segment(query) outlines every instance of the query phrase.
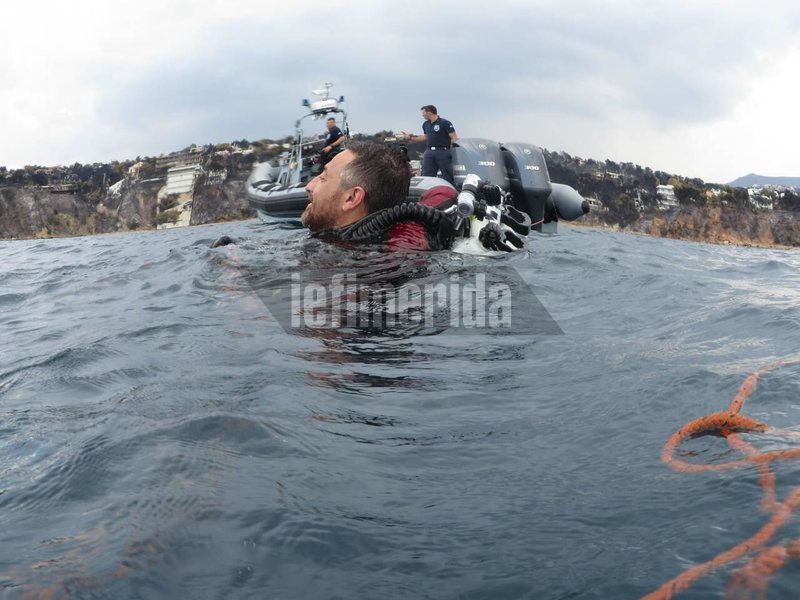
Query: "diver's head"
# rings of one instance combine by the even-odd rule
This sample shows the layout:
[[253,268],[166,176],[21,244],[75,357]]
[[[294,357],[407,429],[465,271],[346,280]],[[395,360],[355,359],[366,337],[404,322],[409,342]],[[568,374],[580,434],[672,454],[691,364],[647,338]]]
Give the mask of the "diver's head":
[[325,167],[322,173],[310,181],[306,186],[310,201],[301,218],[304,225],[314,232],[341,228],[359,221],[371,213],[403,203],[407,200],[410,178],[410,172],[407,161],[399,152],[386,146],[365,142],[351,142],[347,149],[335,156]]

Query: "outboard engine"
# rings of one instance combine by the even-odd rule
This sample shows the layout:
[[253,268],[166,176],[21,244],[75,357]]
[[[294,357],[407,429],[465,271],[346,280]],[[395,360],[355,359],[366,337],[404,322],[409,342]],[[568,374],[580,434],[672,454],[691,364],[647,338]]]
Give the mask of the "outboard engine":
[[509,177],[514,206],[528,214],[531,218],[532,228],[542,232],[555,232],[557,228],[556,222],[560,219],[570,221],[574,220],[589,212],[589,204],[577,191],[567,185],[550,182],[549,175],[543,153],[538,147],[525,143],[506,143],[501,146]]
[[529,143],[515,142],[499,144],[488,139],[470,138],[455,141],[451,150],[456,188],[461,189],[468,174],[477,175],[482,182],[496,185],[511,195],[513,206],[530,216],[533,229],[546,232],[555,232],[558,219],[572,221],[589,212],[588,202],[581,197],[579,193],[568,185],[551,183],[544,155],[540,148]]
[[454,143],[451,150],[455,183],[457,188],[461,190],[465,177],[469,174],[477,175],[481,181],[496,185],[505,191],[509,191],[509,182],[502,153],[498,143],[487,139],[471,138],[473,139],[460,139]]
[[542,151],[536,146],[525,143],[512,142],[501,144],[501,150],[510,184],[510,190],[515,208],[521,210],[529,215],[533,224],[538,227],[545,219],[545,210],[546,202],[551,193],[552,189],[546,164]]

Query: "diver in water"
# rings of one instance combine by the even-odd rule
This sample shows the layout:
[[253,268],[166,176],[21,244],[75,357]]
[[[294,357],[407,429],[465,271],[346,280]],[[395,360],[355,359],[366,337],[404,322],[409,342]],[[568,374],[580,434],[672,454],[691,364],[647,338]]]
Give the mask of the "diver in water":
[[406,157],[394,149],[374,143],[353,142],[326,165],[322,173],[310,181],[306,187],[310,201],[301,218],[302,222],[312,233],[328,238],[362,242],[385,243],[388,249],[433,250],[450,248],[455,236],[455,227],[452,220],[440,210],[430,205],[439,203],[440,198],[418,203],[408,203],[407,198],[410,179],[410,171]]
[[[409,201],[410,171],[407,154],[391,147],[367,142],[353,142],[326,165],[323,171],[306,185],[309,203],[301,216],[301,221],[315,237],[330,241],[358,242],[384,245],[385,249],[419,251],[451,249],[457,238],[469,238],[471,232],[475,231],[479,246],[487,250],[508,252],[524,247],[524,237],[530,232],[530,220],[528,216],[508,205],[498,208],[504,198],[499,186],[482,183],[472,174],[477,183],[465,185],[460,194],[450,185],[436,185],[426,191],[419,201]],[[224,236],[212,244],[214,248],[235,243],[230,237]],[[471,197],[469,214],[463,214],[463,195]],[[469,224],[477,217],[482,226]]]

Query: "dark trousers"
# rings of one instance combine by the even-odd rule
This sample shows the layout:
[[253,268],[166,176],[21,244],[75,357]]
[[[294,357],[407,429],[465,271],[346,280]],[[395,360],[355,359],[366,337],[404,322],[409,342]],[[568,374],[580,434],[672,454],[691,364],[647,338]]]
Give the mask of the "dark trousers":
[[453,171],[451,149],[427,149],[424,154],[421,175],[437,177],[437,171],[441,171],[441,177],[455,186]]
[[342,151],[341,145],[333,148],[328,152],[320,151],[320,161],[322,165],[326,165],[332,158]]

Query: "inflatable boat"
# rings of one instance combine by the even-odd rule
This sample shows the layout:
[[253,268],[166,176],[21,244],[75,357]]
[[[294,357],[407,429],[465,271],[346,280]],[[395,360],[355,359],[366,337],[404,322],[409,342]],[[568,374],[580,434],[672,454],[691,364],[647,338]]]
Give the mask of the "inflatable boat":
[[[451,150],[455,177],[455,187],[445,180],[437,177],[414,176],[410,180],[409,201],[419,201],[430,189],[448,186],[458,193],[470,176],[476,177],[483,183],[497,186],[502,189],[510,204],[530,217],[532,229],[542,232],[555,232],[559,220],[572,221],[589,212],[589,203],[571,186],[551,182],[542,150],[536,146],[522,142],[501,143],[481,138],[462,138],[452,144]],[[324,142],[323,136],[304,138],[302,124],[307,119],[319,120],[330,114],[342,115],[342,129],[347,141],[349,134],[346,113],[340,106],[345,97],[330,98],[331,83],[326,83],[324,88],[313,92],[320,98],[312,103],[304,99],[302,104],[310,110],[295,123],[295,135],[289,152],[274,163],[264,162],[255,165],[246,183],[246,189],[250,206],[256,210],[262,219],[271,221],[275,218],[299,218],[309,202],[305,185],[323,169],[323,163],[320,155]]]

